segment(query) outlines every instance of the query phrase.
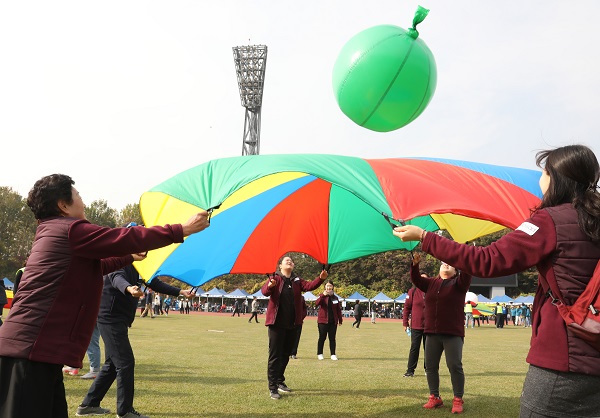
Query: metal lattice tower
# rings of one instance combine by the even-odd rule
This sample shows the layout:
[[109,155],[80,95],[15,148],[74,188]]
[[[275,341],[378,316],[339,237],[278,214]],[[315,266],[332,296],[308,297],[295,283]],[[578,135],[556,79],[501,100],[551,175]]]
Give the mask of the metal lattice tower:
[[233,52],[240,94],[241,105],[246,108],[245,115],[242,155],[259,155],[260,146],[261,109],[267,54],[267,46],[263,45],[253,45],[251,46],[243,46],[233,47]]

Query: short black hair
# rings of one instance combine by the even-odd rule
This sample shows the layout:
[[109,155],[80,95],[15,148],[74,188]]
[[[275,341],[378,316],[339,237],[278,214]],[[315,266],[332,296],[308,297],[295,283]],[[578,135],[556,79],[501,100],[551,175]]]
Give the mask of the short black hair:
[[73,202],[72,193],[72,187],[75,183],[70,176],[60,174],[54,174],[44,177],[37,181],[29,193],[27,200],[27,204],[32,211],[36,219],[38,220],[61,215],[60,209],[58,207],[58,203],[61,199],[69,204]]

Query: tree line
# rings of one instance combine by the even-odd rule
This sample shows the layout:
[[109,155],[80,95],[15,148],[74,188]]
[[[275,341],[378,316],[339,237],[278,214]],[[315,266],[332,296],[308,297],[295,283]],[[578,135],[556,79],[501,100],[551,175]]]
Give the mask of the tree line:
[[[346,297],[357,291],[366,297],[372,297],[381,291],[393,299],[411,288],[410,273],[411,254],[407,251],[389,251],[336,264],[330,267],[330,278],[334,281],[337,294]],[[26,203],[26,199],[9,187],[0,187],[0,278],[5,277],[12,279],[18,269],[22,267],[30,250],[37,226],[36,220]],[[86,207],[86,216],[89,221],[95,224],[108,227],[122,226],[130,222],[143,224],[138,203],[129,204],[119,211],[109,207],[106,200],[96,200]],[[201,286],[206,290],[216,287],[230,291],[241,288],[252,293],[260,289],[266,279],[266,275],[252,274],[227,274],[216,278]],[[308,280],[317,276],[324,267],[307,254],[291,253],[295,263],[295,274]],[[518,288],[506,288],[507,296],[515,297],[522,293],[533,293],[537,285],[537,273],[534,268],[518,274]],[[427,254],[421,262],[421,270],[431,276],[437,275],[440,262]],[[476,244],[485,246],[503,236],[509,230],[504,230],[478,239]],[[176,280],[166,280],[177,286],[185,286]]]

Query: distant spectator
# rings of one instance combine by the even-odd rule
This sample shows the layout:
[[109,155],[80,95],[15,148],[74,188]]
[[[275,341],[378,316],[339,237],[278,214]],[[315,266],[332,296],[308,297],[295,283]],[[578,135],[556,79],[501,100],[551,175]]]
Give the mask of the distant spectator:
[[151,318],[154,318],[154,308],[153,310],[154,293],[149,289],[147,289],[145,295],[144,294],[145,304],[145,308],[141,315],[141,317],[146,317],[149,313]]
[[6,289],[4,285],[3,281],[0,280],[0,327],[2,324],[2,316],[4,307],[8,302],[8,301],[6,293]]
[[353,321],[352,327],[356,326],[357,330],[359,328],[361,323],[363,312],[363,310],[360,304],[359,300],[356,300],[354,308],[354,323]]
[[240,317],[240,304],[238,299],[236,299],[233,306],[233,312],[231,316],[233,317],[237,312],[238,317]]
[[256,323],[259,323],[258,318],[258,306],[259,304],[256,296],[254,296],[253,299],[251,306],[251,311],[252,313],[250,319],[247,321],[250,323],[254,317]]

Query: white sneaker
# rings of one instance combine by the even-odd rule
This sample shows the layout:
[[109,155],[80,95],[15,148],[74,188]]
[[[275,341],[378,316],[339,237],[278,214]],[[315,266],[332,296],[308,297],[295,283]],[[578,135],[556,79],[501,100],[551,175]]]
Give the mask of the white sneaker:
[[336,355],[331,355],[331,360],[337,361],[338,359]]
[[323,360],[324,358],[323,354],[319,354],[318,356],[318,360]]

